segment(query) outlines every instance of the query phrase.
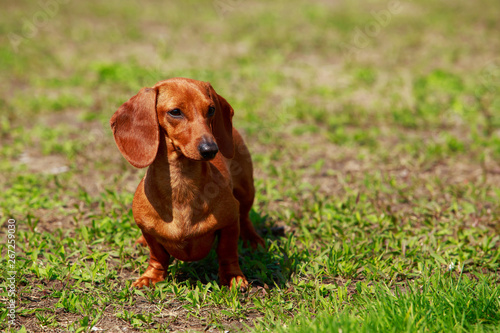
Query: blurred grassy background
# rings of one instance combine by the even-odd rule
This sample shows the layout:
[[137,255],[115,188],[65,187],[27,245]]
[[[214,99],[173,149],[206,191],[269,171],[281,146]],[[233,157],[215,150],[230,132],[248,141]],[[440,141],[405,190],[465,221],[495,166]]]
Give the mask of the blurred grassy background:
[[[0,215],[18,219],[18,265],[24,276],[19,279],[21,322],[31,329],[89,329],[94,325],[111,329],[115,324],[143,330],[145,325],[160,329],[237,329],[241,324],[271,329],[323,313],[356,313],[365,307],[354,298],[372,295],[363,288],[381,282],[393,285],[423,278],[423,267],[428,264],[432,273],[453,263],[469,274],[486,274],[486,283],[498,289],[499,258],[500,134],[500,6],[496,0],[466,1],[246,1],[232,0],[171,2],[95,1],[77,2],[57,1],[20,1],[5,3],[0,28]],[[143,308],[123,308],[132,295],[116,296],[111,290],[122,290],[144,269],[148,251],[139,253],[130,246],[139,233],[130,216],[130,200],[144,170],[135,170],[119,155],[107,123],[115,110],[141,88],[176,75],[207,81],[235,107],[234,122],[244,136],[253,155],[258,192],[253,219],[272,245],[262,267],[256,268],[260,258],[243,252],[248,261],[243,269],[256,285],[274,286],[265,304],[223,306],[212,299],[201,304],[202,312],[186,295],[199,287],[182,279],[168,282],[165,288],[189,283],[185,293],[174,293],[183,310],[168,325],[157,317],[137,319]],[[91,291],[108,289],[110,300],[90,302],[88,312],[68,306],[66,290],[57,281],[87,282],[75,291],[75,302]],[[174,267],[191,279],[215,279],[181,264]],[[314,299],[339,296],[343,287],[350,299],[327,305]],[[452,320],[433,330],[475,326],[474,321],[457,324]],[[105,287],[96,284],[96,276],[76,272],[85,268],[101,272]],[[287,241],[270,233],[275,226],[285,228]],[[304,281],[312,280],[320,292],[309,295]],[[293,308],[278,306],[281,292]],[[95,260],[105,266],[92,266],[84,260]],[[108,310],[115,300],[120,311]],[[218,307],[231,310],[219,317]],[[355,315],[349,322],[359,326]],[[195,312],[196,321],[186,321]]]

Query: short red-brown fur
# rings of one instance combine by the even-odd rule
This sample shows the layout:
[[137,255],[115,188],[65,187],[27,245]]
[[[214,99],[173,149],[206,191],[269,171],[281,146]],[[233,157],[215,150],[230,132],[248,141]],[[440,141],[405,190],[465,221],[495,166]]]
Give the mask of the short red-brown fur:
[[[263,239],[257,234],[249,218],[249,214],[254,198],[253,172],[250,154],[238,131],[232,127],[233,109],[225,99],[216,93],[209,83],[185,78],[175,78],[159,82],[151,88],[144,88],[116,111],[110,122],[118,148],[125,158],[134,166],[141,168],[150,166],[136,191],[133,202],[133,216],[143,235],[136,243],[147,244],[150,249],[149,265],[143,275],[133,283],[133,287],[143,287],[164,280],[167,274],[170,256],[186,261],[200,260],[208,254],[218,234],[219,240],[216,251],[219,263],[219,277],[221,284],[246,288],[248,283],[239,266],[237,247],[239,236],[254,249],[259,245],[265,246]],[[203,160],[196,148],[203,138],[214,138],[220,152],[210,161]],[[181,105],[184,119],[179,121],[170,119],[167,112]],[[215,106],[216,110],[212,120],[203,114],[209,105]]]

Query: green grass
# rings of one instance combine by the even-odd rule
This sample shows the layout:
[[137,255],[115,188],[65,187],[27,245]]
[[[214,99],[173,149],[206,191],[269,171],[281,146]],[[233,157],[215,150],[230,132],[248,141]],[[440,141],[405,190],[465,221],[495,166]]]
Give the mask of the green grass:
[[[249,2],[224,0],[174,3],[117,1],[59,4],[45,23],[28,30],[44,12],[40,4],[20,0],[7,6],[0,27],[0,205],[1,276],[9,278],[8,219],[15,218],[17,327],[8,326],[9,283],[0,279],[0,329],[15,332],[90,332],[93,327],[111,332],[220,331],[349,332],[500,332],[500,43],[498,39],[500,6],[495,0],[442,2],[401,0],[401,11],[392,15],[387,25],[358,45],[359,33],[377,22],[374,15],[390,8],[384,1],[301,2],[297,1]],[[253,286],[246,294],[218,286],[216,253],[197,263],[173,262],[169,268],[170,276],[153,289],[130,289],[131,284],[147,267],[148,250],[133,245],[140,233],[133,220],[131,206],[134,190],[145,171],[132,168],[116,149],[108,121],[116,109],[141,88],[175,75],[208,81],[235,109],[234,123],[246,139],[253,156],[257,194],[251,218],[268,245],[267,251],[240,250],[240,265]]]
[[[299,318],[295,320],[290,328],[284,325],[275,331],[279,332],[330,332],[342,330],[344,332],[395,332],[434,331],[448,332],[453,331],[482,331],[487,327],[493,331],[498,331],[498,324],[500,310],[499,295],[500,291],[498,285],[493,288],[486,279],[472,280],[465,276],[457,278],[446,273],[429,276],[392,288],[382,284],[368,285],[361,283],[356,284],[357,294],[350,299],[350,304],[339,311],[339,303],[341,297],[330,296],[330,308],[316,314],[314,320]],[[332,289],[332,294],[338,290]]]

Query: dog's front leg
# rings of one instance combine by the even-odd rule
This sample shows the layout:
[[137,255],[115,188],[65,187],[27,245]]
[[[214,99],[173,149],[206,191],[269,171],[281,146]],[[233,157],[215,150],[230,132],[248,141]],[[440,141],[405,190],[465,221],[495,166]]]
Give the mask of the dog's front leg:
[[143,235],[145,239],[150,250],[150,257],[149,264],[146,270],[140,278],[135,281],[131,286],[140,288],[144,286],[148,286],[156,284],[156,283],[164,280],[167,274],[167,271],[169,264],[170,255],[156,239],[150,235],[143,232]]
[[221,285],[229,285],[231,288],[238,287],[242,290],[246,290],[248,286],[248,283],[240,268],[238,258],[239,223],[235,222],[233,225],[224,228],[220,230],[219,241],[217,248],[217,252],[219,265],[219,277]]

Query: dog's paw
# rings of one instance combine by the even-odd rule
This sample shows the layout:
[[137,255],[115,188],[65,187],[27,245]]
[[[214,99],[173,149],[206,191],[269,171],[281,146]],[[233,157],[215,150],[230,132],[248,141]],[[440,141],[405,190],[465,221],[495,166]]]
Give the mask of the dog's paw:
[[148,246],[147,242],[144,236],[142,235],[135,241],[134,246],[137,247],[139,245],[146,247]]
[[256,237],[252,240],[250,241],[250,245],[253,250],[255,250],[257,249],[259,245],[265,250],[266,249],[266,245],[264,239],[262,238],[258,235],[256,235]]
[[245,277],[246,276],[237,276],[233,278],[232,278],[230,282],[230,287],[231,289],[236,288],[241,292],[245,292],[248,288],[249,284]]
[[134,282],[131,287],[136,288],[149,287],[153,287],[156,283],[164,280],[164,278],[160,276],[154,276],[156,277],[149,276],[145,276],[143,275]]
[[256,233],[252,233],[252,234],[244,236],[242,234],[242,238],[244,247],[248,247],[249,245],[252,250],[256,250],[259,246],[259,245],[264,249],[266,249],[265,240]]
[[228,286],[232,289],[237,287],[239,291],[243,292],[247,290],[249,284],[245,277],[242,273],[240,274],[227,274],[219,273],[220,284]]

